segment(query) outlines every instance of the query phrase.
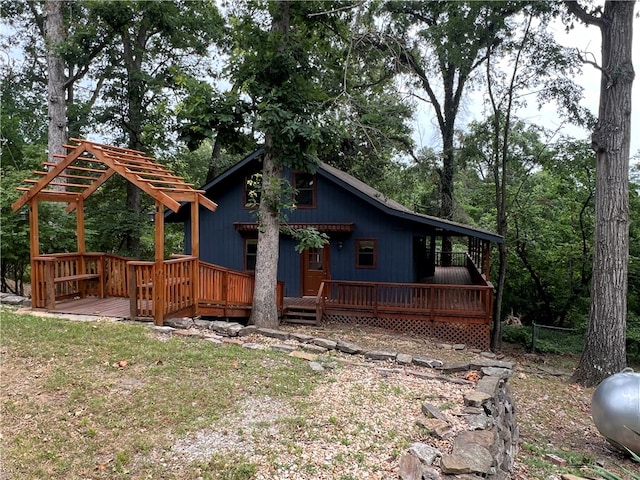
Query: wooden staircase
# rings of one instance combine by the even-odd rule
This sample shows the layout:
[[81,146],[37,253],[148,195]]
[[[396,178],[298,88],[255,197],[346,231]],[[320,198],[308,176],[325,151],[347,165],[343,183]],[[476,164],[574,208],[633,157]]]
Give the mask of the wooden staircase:
[[293,298],[287,297],[285,299],[282,320],[283,323],[311,325],[318,325],[316,318],[316,313],[315,298],[311,299],[305,298]]

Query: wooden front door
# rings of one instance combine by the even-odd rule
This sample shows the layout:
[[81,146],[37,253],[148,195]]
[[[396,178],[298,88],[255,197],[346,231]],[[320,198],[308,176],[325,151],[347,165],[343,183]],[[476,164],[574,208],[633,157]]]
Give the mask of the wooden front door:
[[326,279],[330,279],[329,264],[329,244],[321,248],[310,248],[305,250],[302,254],[302,296],[313,296],[317,295],[321,282]]

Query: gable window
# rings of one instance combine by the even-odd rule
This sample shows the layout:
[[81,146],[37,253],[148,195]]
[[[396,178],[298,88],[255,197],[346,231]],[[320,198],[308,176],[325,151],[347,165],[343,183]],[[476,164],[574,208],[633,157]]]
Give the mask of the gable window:
[[245,177],[243,186],[244,190],[243,194],[244,208],[257,208],[260,201],[260,178],[259,174],[254,174]]
[[297,208],[314,208],[316,205],[316,191],[315,187],[316,183],[316,178],[313,174],[302,172],[295,172],[293,180],[293,185],[296,191],[295,202]]
[[257,254],[257,248],[258,240],[254,238],[248,238],[244,240],[244,269],[251,272],[255,271]]
[[357,239],[355,243],[356,247],[356,268],[367,269],[375,269],[377,266],[377,240],[373,239]]

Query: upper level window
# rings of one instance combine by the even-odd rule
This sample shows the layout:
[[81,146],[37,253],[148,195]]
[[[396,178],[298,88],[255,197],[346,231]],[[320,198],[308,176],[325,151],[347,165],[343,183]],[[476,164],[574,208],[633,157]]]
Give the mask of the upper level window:
[[294,173],[293,185],[296,191],[295,202],[297,208],[314,208],[316,205],[316,178],[313,174],[301,172]]
[[356,245],[356,268],[369,269],[375,269],[377,266],[377,240],[373,239],[357,239],[355,243]]

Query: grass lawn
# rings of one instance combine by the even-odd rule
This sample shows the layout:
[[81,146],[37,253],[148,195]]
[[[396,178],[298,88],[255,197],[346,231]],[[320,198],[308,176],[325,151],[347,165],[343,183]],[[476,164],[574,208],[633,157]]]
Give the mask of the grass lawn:
[[[148,324],[104,320],[81,322],[21,314],[0,307],[1,401],[0,479],[136,479],[315,480],[398,479],[397,461],[413,441],[434,442],[415,423],[425,399],[457,418],[455,408],[461,408],[462,387],[449,383],[419,379],[406,375],[385,375],[370,366],[340,365],[319,374],[310,369],[307,362],[269,349],[254,350],[230,343],[217,345],[202,339],[158,333]],[[560,479],[560,473],[589,474],[581,466],[602,463],[620,473],[637,469],[637,465],[610,451],[590,420],[589,403],[592,390],[569,384],[566,377],[546,373],[550,368],[570,371],[578,358],[569,356],[529,356],[518,350],[508,353],[519,362],[510,381],[518,409],[518,421],[521,432],[520,451],[513,476],[515,480]],[[331,339],[331,334],[370,349],[384,349],[450,360],[465,358],[471,353],[431,349],[423,340],[366,332],[308,332]],[[561,468],[544,457],[548,452],[566,459],[568,464]]]

